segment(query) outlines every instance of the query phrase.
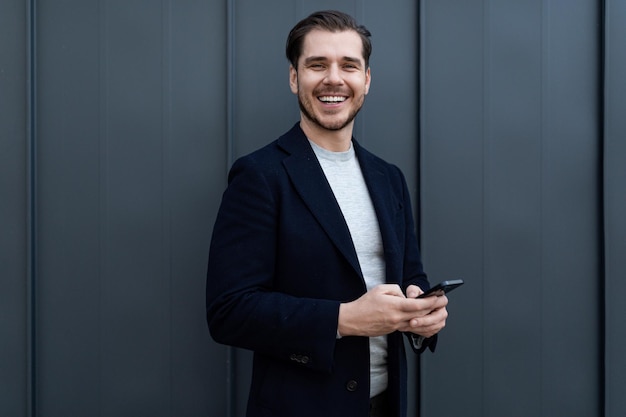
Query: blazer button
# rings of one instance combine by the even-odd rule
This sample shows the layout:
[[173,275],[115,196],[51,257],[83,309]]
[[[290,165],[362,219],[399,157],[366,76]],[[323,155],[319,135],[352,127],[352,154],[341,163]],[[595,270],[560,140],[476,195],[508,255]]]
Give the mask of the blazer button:
[[307,364],[309,361],[310,360],[308,356],[304,355],[306,356],[302,356],[301,361],[302,364]]
[[357,390],[358,385],[357,381],[353,380],[349,380],[346,385],[346,389],[351,392],[353,392]]

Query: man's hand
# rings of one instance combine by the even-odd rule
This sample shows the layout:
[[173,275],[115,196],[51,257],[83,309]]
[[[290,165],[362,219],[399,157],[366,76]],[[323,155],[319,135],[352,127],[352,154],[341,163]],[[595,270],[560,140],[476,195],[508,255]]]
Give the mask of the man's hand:
[[[410,322],[411,329],[407,331],[429,338],[436,334],[445,327],[446,321],[448,315],[446,307],[448,303],[448,298],[444,295],[440,296],[433,296],[427,297],[424,299],[433,298],[436,300],[434,308],[431,312],[424,316],[412,318]],[[410,285],[407,289],[407,298],[416,298],[424,292],[418,286]]]
[[423,292],[419,287],[413,285],[408,287],[406,297],[398,285],[392,284],[383,284],[372,289],[359,298],[351,302],[340,304],[338,332],[342,336],[367,336],[371,337],[389,334],[395,331],[410,332],[426,337],[430,337],[437,333],[444,327],[447,316],[446,306],[448,301],[446,296],[435,296],[419,299],[415,298]]

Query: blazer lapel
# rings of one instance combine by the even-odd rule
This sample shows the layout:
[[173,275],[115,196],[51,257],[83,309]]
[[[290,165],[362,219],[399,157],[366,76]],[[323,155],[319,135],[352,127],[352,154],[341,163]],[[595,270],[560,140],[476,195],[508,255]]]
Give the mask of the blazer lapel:
[[362,278],[362,274],[350,233],[341,211],[328,182],[325,177],[321,167],[306,137],[297,124],[296,126],[278,140],[278,145],[291,154],[282,162],[295,188],[311,212],[336,246]]
[[353,141],[360,166],[372,200],[378,219],[380,232],[382,237],[386,264],[386,277],[387,283],[398,283],[402,273],[398,268],[398,264],[400,249],[398,246],[398,238],[395,231],[394,222],[395,217],[402,208],[403,203],[396,197],[392,191],[392,184],[387,176],[388,168],[371,154],[360,146],[357,141]]

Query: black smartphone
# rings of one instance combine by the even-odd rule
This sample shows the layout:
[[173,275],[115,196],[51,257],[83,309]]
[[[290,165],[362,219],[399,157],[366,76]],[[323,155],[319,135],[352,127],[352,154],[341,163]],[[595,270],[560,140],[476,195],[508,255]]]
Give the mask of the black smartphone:
[[451,291],[464,283],[463,279],[457,279],[455,280],[450,280],[444,281],[432,287],[428,290],[422,294],[417,297],[422,298],[435,295],[440,296],[445,294]]

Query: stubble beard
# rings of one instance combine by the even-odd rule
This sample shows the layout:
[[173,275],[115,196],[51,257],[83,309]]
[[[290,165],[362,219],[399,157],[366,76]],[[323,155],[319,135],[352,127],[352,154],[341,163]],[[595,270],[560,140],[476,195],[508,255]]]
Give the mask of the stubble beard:
[[[309,99],[299,92],[298,93],[298,101],[301,112],[306,118],[316,125],[324,129],[331,131],[338,131],[343,129],[351,123],[352,123],[362,107],[364,102],[364,97],[361,97],[357,106],[349,113],[347,118],[341,121],[341,119],[329,122],[325,122],[319,119],[315,114],[313,110],[313,106]],[[313,95],[317,97],[317,94]]]

